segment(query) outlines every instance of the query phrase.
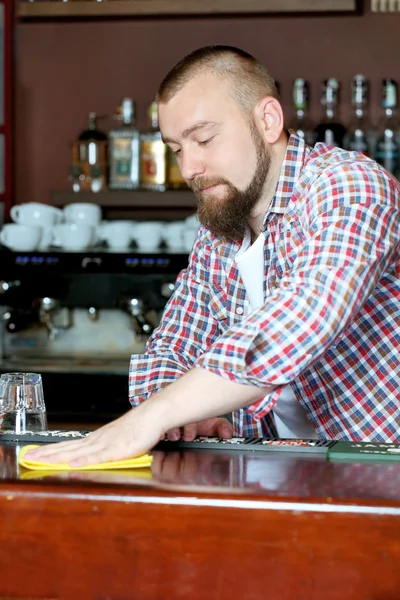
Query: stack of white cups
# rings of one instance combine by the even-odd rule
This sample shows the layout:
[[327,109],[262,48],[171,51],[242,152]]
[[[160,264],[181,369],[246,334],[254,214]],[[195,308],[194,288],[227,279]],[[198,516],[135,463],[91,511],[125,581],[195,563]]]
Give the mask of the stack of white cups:
[[170,252],[190,252],[198,232],[199,222],[195,214],[184,220],[167,222],[157,221],[101,221],[102,215],[101,207],[96,204],[82,202],[69,204],[62,210],[46,204],[32,202],[13,206],[10,212],[13,223],[5,224],[0,232],[0,240],[3,245],[14,251],[23,251],[27,252],[36,250],[45,251],[51,246],[59,247],[67,251],[80,251],[106,242],[109,248],[117,250],[127,250],[130,246],[133,239],[140,251],[157,252],[163,240]]
[[66,250],[73,251],[77,251],[85,249],[98,243],[98,229],[102,215],[100,205],[89,203],[73,203],[66,206],[63,211],[64,218],[64,222],[57,225],[54,228],[53,245],[58,246]]
[[53,228],[63,219],[63,213],[60,209],[44,204],[32,202],[13,206],[10,211],[10,215],[14,223],[9,223],[4,225],[0,233],[0,240],[3,245],[14,251],[23,251],[27,252],[37,250],[46,250],[52,244],[53,232]]

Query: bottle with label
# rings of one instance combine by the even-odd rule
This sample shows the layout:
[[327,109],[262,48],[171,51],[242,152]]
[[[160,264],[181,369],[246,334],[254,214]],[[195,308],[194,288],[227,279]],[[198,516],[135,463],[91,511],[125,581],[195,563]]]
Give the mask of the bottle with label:
[[103,190],[106,185],[108,169],[107,151],[108,145],[108,138],[106,134],[98,129],[96,113],[92,112],[89,115],[88,128],[82,131],[77,140],[73,143],[72,152],[72,163],[70,171],[70,178],[72,185],[74,191],[90,191],[97,192]]
[[184,179],[181,174],[179,166],[175,155],[171,148],[167,147],[167,180],[168,188],[173,189],[189,189]]
[[295,116],[289,126],[289,128],[295,131],[297,135],[303,139],[307,145],[313,146],[315,142],[315,132],[311,124],[311,122],[308,116],[309,98],[309,89],[308,82],[300,78],[294,79],[293,88],[293,104],[295,112]]
[[345,148],[349,150],[360,152],[368,156],[371,154],[371,138],[373,133],[372,128],[369,122],[367,113],[368,103],[368,80],[362,75],[355,75],[352,81],[352,100],[353,114],[348,127],[348,132],[345,138]]
[[399,126],[396,112],[398,87],[396,82],[391,79],[385,79],[382,83],[383,90],[382,103],[382,115],[379,126],[379,135],[376,146],[374,159],[379,163],[388,171],[397,177],[400,177],[400,168],[399,147],[396,136]]
[[139,131],[136,125],[135,104],[131,98],[123,98],[121,105],[117,110],[116,118],[120,121],[120,126],[110,131],[109,136],[109,160],[110,166],[109,185],[110,189],[136,189],[139,187],[140,179],[139,169],[140,163],[139,151],[140,141]]
[[150,129],[141,132],[140,137],[140,184],[143,189],[158,191],[165,191],[167,187],[167,147],[162,140],[161,134],[158,123],[158,110],[157,103],[153,102],[149,107],[148,112],[150,123]]
[[341,123],[337,113],[338,112],[339,94],[340,85],[337,79],[331,78],[324,81],[322,91],[321,104],[324,109],[324,117],[320,124],[315,128],[316,136],[316,142],[321,142],[330,145],[343,147],[346,130],[345,126]]

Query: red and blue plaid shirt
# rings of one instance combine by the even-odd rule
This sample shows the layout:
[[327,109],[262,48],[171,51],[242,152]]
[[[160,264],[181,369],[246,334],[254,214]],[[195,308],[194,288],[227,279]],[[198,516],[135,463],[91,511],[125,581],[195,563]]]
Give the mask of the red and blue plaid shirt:
[[265,245],[264,306],[247,315],[246,292],[234,260],[241,244],[222,241],[204,228],[200,229],[186,269],[177,277],[175,292],[168,302],[159,326],[149,339],[144,354],[131,356],[129,383],[131,404],[136,405],[194,367],[201,367],[234,382],[256,386],[277,385],[272,393],[233,415],[235,435],[276,436],[272,411],[284,386],[289,383],[320,438],[361,441],[400,442],[400,192],[398,182],[375,162],[359,154],[320,144],[311,149],[291,133],[276,192],[264,221]]

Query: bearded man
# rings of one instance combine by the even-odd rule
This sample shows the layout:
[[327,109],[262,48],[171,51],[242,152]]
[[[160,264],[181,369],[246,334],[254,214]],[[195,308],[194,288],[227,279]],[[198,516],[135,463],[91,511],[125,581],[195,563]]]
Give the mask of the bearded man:
[[[288,133],[273,78],[259,61],[237,47],[211,46],[195,50],[176,65],[162,81],[157,95],[160,127],[165,142],[175,153],[182,175],[198,198],[198,215],[201,226],[186,268],[178,277],[175,291],[167,304],[159,326],[150,337],[144,354],[131,356],[129,383],[133,410],[89,435],[85,440],[48,446],[32,453],[32,458],[78,466],[138,455],[151,449],[161,438],[192,440],[197,434],[227,436],[237,435],[272,436],[384,442],[400,442],[400,303],[399,183],[379,165],[363,155],[319,143],[311,149],[293,131]],[[233,424],[219,416],[233,412]]]

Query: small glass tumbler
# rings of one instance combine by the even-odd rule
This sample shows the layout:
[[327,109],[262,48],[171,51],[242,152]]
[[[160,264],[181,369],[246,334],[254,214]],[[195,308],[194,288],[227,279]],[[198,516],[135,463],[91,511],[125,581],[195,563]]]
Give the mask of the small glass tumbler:
[[32,373],[7,373],[0,376],[0,431],[10,431],[14,433],[23,433],[29,431],[47,431],[47,423],[46,410],[44,402],[42,379],[40,374]]

